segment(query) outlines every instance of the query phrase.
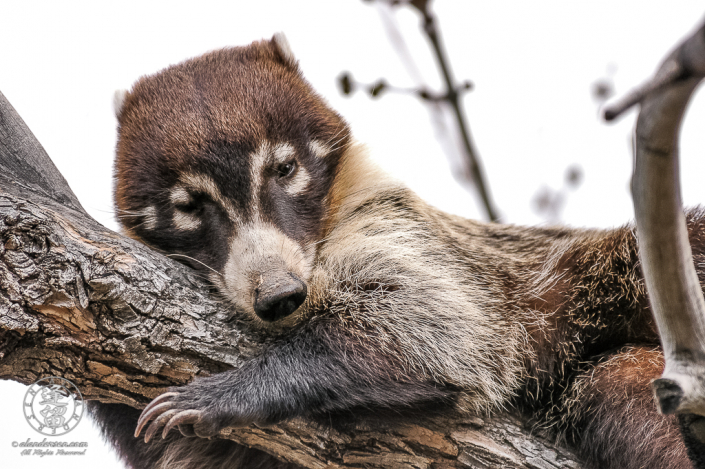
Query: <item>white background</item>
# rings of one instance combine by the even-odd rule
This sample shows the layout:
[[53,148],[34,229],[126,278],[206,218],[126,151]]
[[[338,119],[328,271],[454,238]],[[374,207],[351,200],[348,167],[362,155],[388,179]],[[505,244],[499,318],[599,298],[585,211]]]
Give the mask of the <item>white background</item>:
[[[0,9],[0,88],[37,136],[87,210],[102,223],[114,230],[111,170],[115,137],[112,98],[115,89],[128,88],[137,77],[215,48],[245,44],[284,30],[308,80],[349,122],[357,139],[367,143],[375,159],[436,206],[468,217],[483,218],[474,198],[454,182],[425,107],[410,96],[390,94],[374,101],[359,93],[348,99],[341,96],[334,80],[345,69],[367,83],[381,77],[398,86],[415,86],[388,40],[377,9],[357,0],[181,2],[4,2]],[[476,88],[464,98],[468,120],[483,161],[494,198],[505,222],[537,225],[545,220],[531,210],[533,197],[544,186],[560,188],[567,167],[579,164],[585,177],[582,185],[569,195],[562,214],[563,221],[574,226],[616,226],[633,217],[628,187],[631,168],[630,132],[634,124],[634,111],[612,126],[601,123],[590,90],[595,80],[610,77],[619,96],[649,76],[670,48],[702,19],[705,9],[700,1],[640,1],[547,2],[501,1],[493,2],[437,1],[435,8],[456,78],[472,80]],[[86,458],[21,458],[11,442],[41,438],[23,422],[21,403],[25,388],[17,383],[1,382],[0,396],[3,407],[0,428],[0,465],[5,468],[80,467],[120,467],[102,446],[90,423],[84,422],[66,439],[90,442]],[[705,202],[702,176],[705,172],[705,99],[697,96],[686,118],[682,141],[683,196],[686,206]],[[394,16],[427,83],[438,88],[440,81],[429,49],[418,29],[418,16],[409,9],[400,9]]]

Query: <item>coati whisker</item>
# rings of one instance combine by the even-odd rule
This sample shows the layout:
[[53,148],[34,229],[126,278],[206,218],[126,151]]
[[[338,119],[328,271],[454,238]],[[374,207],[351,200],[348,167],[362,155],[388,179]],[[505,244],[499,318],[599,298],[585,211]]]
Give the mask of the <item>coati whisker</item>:
[[335,152],[344,147],[345,146],[345,142],[349,137],[349,135],[344,135],[346,136],[341,137],[341,139],[335,142],[333,147],[331,147],[330,152]]
[[351,135],[350,132],[346,132],[331,144],[330,140],[326,145],[330,148],[329,152],[333,152],[336,151],[344,145],[344,143],[343,142],[350,138]]
[[173,253],[169,254],[165,254],[166,257],[178,257],[190,260],[199,264],[206,268],[215,274],[221,277],[223,277],[223,275],[219,272],[206,264],[195,258],[182,254],[176,253]]
[[347,128],[346,124],[342,123],[341,122],[338,126],[337,130],[323,145],[324,147],[329,148],[331,147],[331,142],[343,132],[343,136],[349,135],[350,131]]

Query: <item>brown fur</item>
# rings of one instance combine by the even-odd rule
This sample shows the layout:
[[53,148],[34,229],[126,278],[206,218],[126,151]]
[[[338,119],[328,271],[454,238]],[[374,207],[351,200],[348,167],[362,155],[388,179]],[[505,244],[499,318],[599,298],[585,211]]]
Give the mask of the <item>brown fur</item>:
[[692,465],[688,459],[674,416],[657,415],[650,381],[660,376],[663,369],[663,357],[661,351],[656,348],[629,346],[602,357],[594,367],[587,367],[576,377],[562,400],[560,410],[564,428],[570,429],[566,438],[579,449],[589,467],[655,467],[677,469],[690,469]]
[[[426,204],[400,183],[389,178],[368,161],[361,147],[352,144],[346,123],[306,84],[292,55],[275,40],[213,52],[139,80],[126,96],[119,115],[120,129],[116,168],[116,203],[128,233],[162,250],[188,255],[216,285],[235,318],[261,345],[242,368],[183,386],[169,402],[177,411],[198,410],[198,420],[186,422],[206,436],[225,426],[370,408],[405,408],[435,402],[454,402],[468,412],[485,413],[514,405],[578,449],[588,467],[635,469],[690,466],[673,420],[656,414],[647,386],[662,366],[655,327],[650,313],[632,229],[582,230],[563,228],[530,228],[477,222],[446,214]],[[267,272],[280,264],[304,280],[309,291],[304,304],[278,321],[259,320],[248,306]],[[306,175],[294,188],[273,176],[271,159],[279,147],[288,149]],[[705,262],[705,215],[695,210],[688,217],[693,253],[702,279]],[[158,446],[162,463],[200,454],[199,438]],[[188,214],[173,201],[204,198],[208,216]],[[144,445],[113,434],[129,460],[147,450]],[[189,467],[218,467],[222,462],[201,457]],[[247,269],[248,275],[237,279],[231,270]]]
[[[120,214],[127,214],[145,198],[174,184],[173,175],[187,172],[193,157],[217,152],[219,146],[230,145],[252,151],[263,141],[294,133],[306,134],[309,138],[332,143],[344,149],[348,140],[346,124],[335,112],[329,109],[307,83],[300,79],[300,73],[269,41],[260,41],[246,48],[222,49],[169,68],[169,72],[139,79],[126,95],[119,112],[120,128],[115,169],[115,201]],[[123,218],[127,234],[133,233],[129,221]],[[259,66],[242,66],[254,63]],[[155,179],[162,184],[154,185]],[[274,88],[278,93],[269,93]],[[151,193],[144,188],[153,188]],[[213,164],[220,164],[215,158]]]

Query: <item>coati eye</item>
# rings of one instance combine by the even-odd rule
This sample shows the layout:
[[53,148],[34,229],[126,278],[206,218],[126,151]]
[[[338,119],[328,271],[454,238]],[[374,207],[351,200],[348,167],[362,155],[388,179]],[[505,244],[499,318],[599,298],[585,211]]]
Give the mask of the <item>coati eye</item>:
[[280,164],[277,166],[278,178],[285,178],[293,175],[296,170],[297,166],[296,161],[292,159],[292,161],[285,163]]
[[183,187],[177,186],[171,190],[170,199],[175,209],[184,214],[195,215],[200,211],[203,206],[203,195],[198,193],[192,193]]
[[201,225],[202,214],[204,207],[204,194],[192,193],[183,187],[177,186],[171,190],[170,199],[175,209],[172,216],[172,222],[175,229],[183,231],[193,231],[198,229]]
[[178,203],[174,205],[176,209],[184,213],[191,214],[195,214],[201,208],[201,204],[197,200],[193,199],[186,203]]

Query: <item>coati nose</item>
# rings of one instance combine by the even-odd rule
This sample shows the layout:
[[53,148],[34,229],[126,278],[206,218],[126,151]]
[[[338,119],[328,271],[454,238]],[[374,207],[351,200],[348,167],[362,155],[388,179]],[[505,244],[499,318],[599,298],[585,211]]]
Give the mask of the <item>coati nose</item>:
[[307,287],[305,283],[293,274],[289,273],[288,274],[266,279],[255,291],[254,311],[262,319],[269,322],[273,322],[289,315],[295,311],[305,300],[307,295]]

